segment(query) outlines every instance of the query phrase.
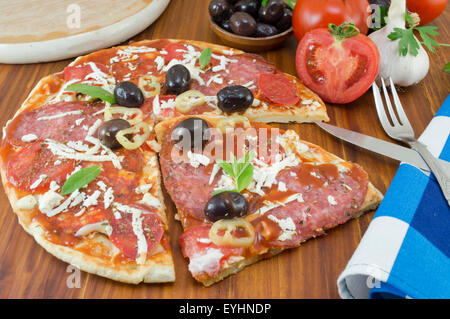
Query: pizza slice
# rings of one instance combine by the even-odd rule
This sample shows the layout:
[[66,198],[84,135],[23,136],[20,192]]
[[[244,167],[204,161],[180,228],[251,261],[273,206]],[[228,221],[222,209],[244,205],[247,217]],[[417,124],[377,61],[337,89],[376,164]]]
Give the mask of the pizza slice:
[[[156,122],[169,118],[185,115],[201,114],[226,115],[236,111],[221,105],[218,99],[218,91],[230,86],[239,87],[252,95],[251,103],[238,112],[255,122],[305,122],[328,121],[325,105],[319,97],[307,88],[294,76],[281,72],[271,63],[259,56],[231,48],[200,41],[176,40],[146,40],[126,45],[98,51],[76,59],[59,75],[60,83],[56,90],[57,94],[50,99],[54,102],[64,100],[74,101],[86,98],[66,88],[71,84],[80,82],[97,84],[112,92],[116,83],[131,81],[140,87],[146,99],[141,109]],[[202,55],[207,57],[200,61]]]
[[[36,105],[29,99],[4,129],[0,160],[2,180],[6,193],[21,225],[45,249],[58,258],[88,272],[127,283],[175,281],[175,277],[168,232],[168,226],[160,183],[160,175],[157,155],[144,140],[150,144],[155,139],[138,108],[125,111],[119,107],[112,107],[102,102],[60,102],[53,104]],[[121,145],[113,145],[107,137],[119,128],[125,130],[125,136],[132,138]],[[139,143],[136,132],[144,136]],[[34,98],[39,99],[39,94],[35,91]]]
[[166,120],[156,125],[155,130],[162,147],[159,155],[164,185],[178,209],[177,218],[181,221],[184,231],[180,238],[180,243],[184,256],[189,258],[189,269],[194,278],[208,286],[261,259],[270,257],[286,249],[297,247],[306,240],[324,234],[326,230],[348,221],[377,206],[382,198],[381,193],[369,182],[367,173],[357,164],[345,161],[317,146],[300,139],[293,130],[284,131],[261,124],[255,123],[242,116],[216,117],[201,115]]

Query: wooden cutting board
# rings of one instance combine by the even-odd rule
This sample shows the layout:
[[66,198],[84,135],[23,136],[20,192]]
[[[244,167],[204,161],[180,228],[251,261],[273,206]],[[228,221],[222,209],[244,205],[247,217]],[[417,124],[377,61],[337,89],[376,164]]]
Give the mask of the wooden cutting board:
[[146,28],[158,18],[169,4],[170,0],[76,0],[42,0],[0,0],[0,63],[32,63],[58,60],[76,56],[120,43],[140,32]]

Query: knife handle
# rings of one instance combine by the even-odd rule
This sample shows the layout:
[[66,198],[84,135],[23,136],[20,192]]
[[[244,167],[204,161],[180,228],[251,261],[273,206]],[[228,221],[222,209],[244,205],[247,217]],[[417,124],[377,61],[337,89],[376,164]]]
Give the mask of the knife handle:
[[437,180],[440,186],[446,200],[450,207],[450,178],[449,174],[438,161],[436,157],[431,154],[425,145],[417,141],[410,143],[411,147],[419,153],[430,168]]

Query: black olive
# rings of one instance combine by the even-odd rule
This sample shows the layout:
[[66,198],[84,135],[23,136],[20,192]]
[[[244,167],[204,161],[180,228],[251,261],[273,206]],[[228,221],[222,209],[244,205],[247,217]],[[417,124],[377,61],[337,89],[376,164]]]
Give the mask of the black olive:
[[244,196],[239,193],[235,192],[229,192],[227,191],[214,195],[207,203],[205,207],[204,212],[207,218],[212,221],[216,221],[222,219],[230,219],[238,217],[242,217],[246,215],[248,210],[248,204],[247,200]]
[[223,28],[223,29],[229,32],[232,32],[230,24],[230,21],[228,20],[224,21],[219,25]]
[[233,86],[228,86],[221,89],[217,94],[218,103],[218,107],[223,111],[229,113],[245,111],[249,107],[252,105],[254,98],[252,92],[247,88],[243,86],[239,85]]
[[143,104],[144,100],[144,96],[142,92],[138,86],[132,82],[124,81],[117,84],[114,90],[114,96],[118,104],[127,107],[139,107]]
[[167,72],[165,77],[167,93],[170,94],[175,94],[177,95],[189,90],[191,79],[190,73],[188,69],[184,66],[180,64],[178,64],[171,67]]
[[205,144],[209,141],[210,137],[209,127],[207,122],[200,118],[196,117],[192,117],[182,121],[176,125],[172,132],[171,140],[176,143],[177,147],[187,150],[201,150]]
[[230,17],[233,12],[233,8],[231,4],[228,2],[224,0],[211,0],[209,6],[209,13],[213,20],[217,22],[220,22],[226,20]]
[[272,36],[277,34],[278,32],[277,28],[271,25],[262,23],[257,23],[257,26],[256,37],[267,37]]
[[255,34],[256,30],[256,22],[254,18],[250,15],[248,13],[242,12],[236,12],[231,16],[230,21],[230,26],[233,32],[239,35],[247,36],[251,36]]
[[251,15],[255,18],[259,17],[258,16],[258,12],[260,5],[260,1],[254,0],[241,0],[236,3],[235,7],[235,11],[244,12],[245,12]]
[[[123,146],[117,141],[116,136],[117,132],[131,127],[130,123],[123,119],[113,119],[103,123],[99,128],[98,133],[98,138],[102,144],[111,149],[115,149]],[[131,137],[128,134],[127,137]]]
[[284,8],[283,14],[280,19],[276,24],[275,26],[276,26],[279,32],[283,32],[290,28],[292,25],[292,10],[289,8]]
[[282,17],[284,9],[285,8],[282,0],[269,0],[269,1],[265,6],[261,6],[259,12],[259,17],[261,20],[263,22],[271,24],[274,24]]

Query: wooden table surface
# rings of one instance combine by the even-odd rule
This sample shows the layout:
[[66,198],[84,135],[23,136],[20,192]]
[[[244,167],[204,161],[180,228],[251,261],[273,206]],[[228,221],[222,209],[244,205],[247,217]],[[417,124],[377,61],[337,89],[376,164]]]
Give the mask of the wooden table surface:
[[[46,253],[19,225],[4,192],[0,192],[0,298],[227,298],[339,298],[336,284],[337,278],[352,255],[375,213],[370,213],[328,232],[325,236],[308,241],[299,248],[287,251],[275,257],[255,264],[211,287],[205,288],[193,280],[187,269],[187,263],[182,256],[177,239],[182,227],[173,219],[174,205],[166,195],[176,275],[176,283],[127,285],[82,272],[79,288],[68,288],[66,283],[71,273],[67,271],[67,264]],[[421,134],[450,91],[450,75],[441,71],[450,60],[450,48],[437,48],[436,53],[430,54],[431,70],[425,79],[417,86],[405,89],[399,94],[416,134]],[[132,40],[167,38],[189,39],[220,43],[219,39],[209,29],[207,11],[207,0],[172,0],[168,8],[155,23]],[[274,126],[294,128],[303,139],[317,144],[345,159],[359,163],[366,169],[374,185],[385,193],[398,167],[398,162],[363,150],[332,137],[312,124],[284,125]],[[11,118],[30,91],[43,76],[62,70],[71,60],[50,63],[21,65],[0,65],[0,122],[2,126]],[[341,106],[327,105],[330,123],[389,141],[377,119],[371,92],[368,92],[354,103]],[[295,58],[296,41],[293,36],[281,49],[261,54],[286,73],[295,74]],[[441,42],[450,43],[450,7],[433,24],[437,25],[441,34],[436,38]]]

